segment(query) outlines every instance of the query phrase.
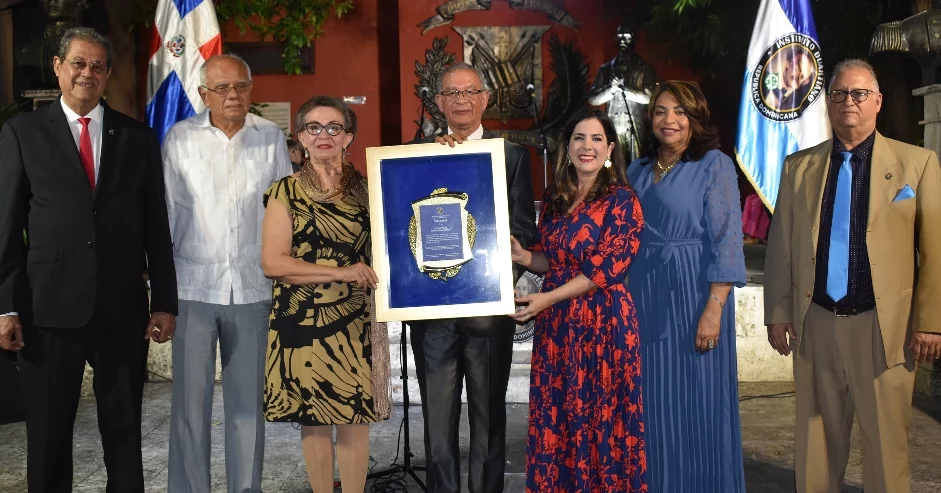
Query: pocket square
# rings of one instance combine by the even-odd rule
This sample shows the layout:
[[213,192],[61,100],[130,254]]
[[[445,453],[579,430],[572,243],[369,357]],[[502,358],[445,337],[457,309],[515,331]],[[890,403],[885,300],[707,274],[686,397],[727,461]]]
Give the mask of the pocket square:
[[893,200],[893,202],[901,201],[915,197],[915,192],[910,186],[906,184],[904,188],[901,189]]

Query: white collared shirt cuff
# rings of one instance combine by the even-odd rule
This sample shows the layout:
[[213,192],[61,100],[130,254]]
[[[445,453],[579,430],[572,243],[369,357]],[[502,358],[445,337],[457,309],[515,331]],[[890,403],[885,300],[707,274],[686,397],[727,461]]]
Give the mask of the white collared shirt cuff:
[[0,317],[14,316],[18,316],[18,312],[10,312],[0,315]]

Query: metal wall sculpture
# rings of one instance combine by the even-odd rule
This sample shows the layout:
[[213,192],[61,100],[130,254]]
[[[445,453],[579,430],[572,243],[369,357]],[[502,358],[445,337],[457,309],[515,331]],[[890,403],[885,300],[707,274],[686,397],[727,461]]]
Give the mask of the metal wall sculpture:
[[[543,76],[541,38],[551,26],[504,26],[502,27],[457,27],[453,28],[463,37],[464,53],[464,61],[474,66],[484,75],[491,94],[487,109],[483,115],[483,119],[498,119],[503,122],[513,119],[533,118],[533,95],[542,95]],[[536,107],[541,106],[541,97],[536,97]]]
[[561,132],[563,126],[576,111],[585,105],[589,84],[588,79],[589,67],[584,54],[572,40],[563,42],[554,33],[550,35],[548,43],[550,55],[549,69],[554,73],[554,78],[548,89],[548,95],[545,107],[529,130],[505,130],[493,131],[499,136],[520,144],[540,148],[542,136],[546,137],[549,155],[554,154],[557,144],[555,137]]
[[[589,86],[588,79],[589,67],[585,60],[585,56],[573,41],[562,42],[553,32],[548,39],[550,57],[549,68],[554,74],[553,83],[549,86],[547,101],[529,130],[495,130],[497,135],[522,145],[540,147],[542,134],[547,137],[550,153],[554,151],[556,144],[554,138],[571,115],[585,104]],[[432,42],[432,47],[425,51],[425,64],[416,61],[415,73],[420,81],[414,87],[416,96],[420,98],[429,117],[425,122],[415,122],[423,125],[424,135],[443,133],[446,128],[445,118],[438,108],[435,99],[439,78],[445,67],[455,61],[455,55],[446,51],[449,39],[437,36]],[[532,114],[527,112],[521,118],[533,118]]]
[[415,72],[419,82],[414,86],[416,95],[422,102],[424,110],[430,116],[426,121],[423,117],[415,123],[421,128],[423,135],[433,135],[443,132],[447,127],[446,119],[438,107],[435,98],[441,75],[446,67],[456,61],[455,54],[446,52],[449,39],[445,37],[435,37],[432,42],[432,47],[425,50],[425,64],[415,61]]
[[[437,27],[449,24],[453,21],[455,15],[464,12],[478,10],[490,10],[494,0],[452,0],[436,8],[436,14],[417,25],[423,29],[422,34]],[[535,10],[545,13],[549,19],[555,22],[577,30],[582,23],[575,19],[564,9],[555,5],[549,0],[503,0],[508,2],[511,9],[518,10]]]

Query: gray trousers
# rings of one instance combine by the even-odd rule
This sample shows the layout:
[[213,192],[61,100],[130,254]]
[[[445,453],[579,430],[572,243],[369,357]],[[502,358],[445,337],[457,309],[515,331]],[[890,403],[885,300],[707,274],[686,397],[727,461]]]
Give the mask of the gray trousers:
[[265,349],[271,303],[267,301],[240,305],[220,305],[180,300],[176,331],[172,342],[173,382],[170,422],[168,486],[168,493],[205,493],[211,491],[210,464],[210,433],[217,340],[221,350],[222,376],[225,421],[225,459],[228,493],[260,493],[264,448],[263,396]]

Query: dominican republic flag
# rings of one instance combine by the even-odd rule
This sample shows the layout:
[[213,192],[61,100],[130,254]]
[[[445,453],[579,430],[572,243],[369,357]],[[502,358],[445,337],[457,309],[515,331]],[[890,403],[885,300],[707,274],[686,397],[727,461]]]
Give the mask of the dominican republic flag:
[[761,0],[749,48],[740,105],[740,112],[735,150],[736,160],[766,206],[773,212],[778,191],[781,171],[786,156],[799,150],[810,147],[830,138],[830,128],[827,116],[824,66],[809,0]]
[[172,125],[203,110],[204,106],[198,92],[200,82],[199,69],[208,58],[221,52],[221,35],[212,0],[159,0],[153,30],[148,71],[146,121],[156,132],[161,143]]

